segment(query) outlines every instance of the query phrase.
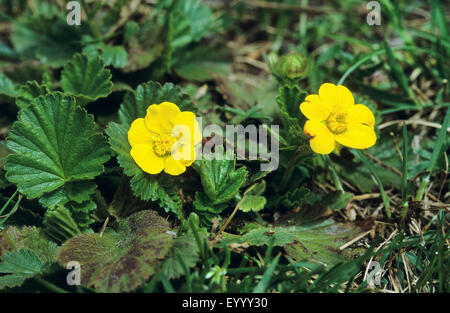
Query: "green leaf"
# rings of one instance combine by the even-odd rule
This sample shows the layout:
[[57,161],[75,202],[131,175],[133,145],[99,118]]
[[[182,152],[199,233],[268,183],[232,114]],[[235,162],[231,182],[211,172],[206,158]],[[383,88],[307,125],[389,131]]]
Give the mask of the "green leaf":
[[16,96],[17,92],[17,87],[14,82],[10,79],[2,72],[0,72],[0,94],[2,94],[12,97]]
[[94,192],[96,188],[96,184],[92,181],[76,181],[74,182],[67,182],[63,186],[41,196],[39,201],[43,207],[53,207],[59,204],[64,204],[69,200],[74,201],[77,203],[81,203],[90,199],[90,195]]
[[[287,85],[280,87],[278,97],[276,99],[281,111],[287,113],[290,118],[289,121],[296,121],[292,123],[300,124],[302,120],[304,123],[304,119],[299,108],[300,103],[305,99],[306,93],[300,90],[299,86],[292,86]],[[299,125],[300,128],[302,125]]]
[[213,204],[212,202],[204,192],[196,192],[194,201],[193,203],[195,211],[198,215],[200,219],[201,226],[206,227],[210,227],[213,223],[213,219],[216,218],[220,220],[221,218],[219,214],[228,207],[227,203]]
[[11,252],[3,255],[0,264],[0,273],[9,274],[9,275],[0,276],[0,290],[6,287],[10,288],[15,287],[22,285],[25,280],[33,277],[41,273],[44,267],[44,264],[39,258],[36,254],[31,251],[26,249]]
[[226,62],[203,60],[191,60],[193,61],[183,62],[179,65],[175,67],[175,72],[184,79],[196,81],[201,81],[199,82],[210,80],[213,78],[212,74],[222,76],[226,76],[230,71],[230,64]]
[[239,202],[239,209],[244,212],[251,212],[249,211],[257,212],[261,210],[266,206],[267,200],[262,194],[264,193],[266,187],[266,183],[263,179],[254,184],[249,187],[244,193],[243,199]]
[[245,195],[242,201],[239,205],[239,209],[244,212],[248,212],[252,211],[253,212],[257,212],[263,209],[267,201],[267,200],[264,196],[254,195]]
[[163,174],[157,177],[152,175],[141,172],[131,179],[131,187],[135,195],[145,201],[150,200],[155,201],[159,201],[160,206],[167,212],[171,212],[175,214],[177,218],[181,220],[184,219],[182,211],[182,202],[177,192],[177,191],[174,179]]
[[[212,11],[199,0],[186,0],[182,1],[176,2],[172,9],[179,15],[173,20],[177,22],[174,25],[174,46],[179,47],[188,44],[193,41],[200,41],[212,27],[213,20]],[[184,23],[180,23],[179,20],[184,21]]]
[[129,42],[130,38],[137,34],[139,30],[139,24],[135,21],[129,21],[125,24],[124,29],[124,38],[123,40],[124,44]]
[[295,225],[291,226],[260,227],[251,230],[241,238],[234,235],[224,235],[224,240],[227,244],[234,243],[242,244],[247,243],[250,245],[259,246],[273,244],[273,246],[283,246],[289,256],[297,261],[308,260],[312,260],[327,264],[335,264],[339,262],[356,256],[356,252],[341,251],[339,247],[349,240],[357,236],[359,230],[351,226],[338,224],[330,219],[316,222],[300,226]]
[[68,94],[76,96],[79,100],[81,104],[85,104],[94,101],[99,98],[105,97],[110,94],[112,89],[111,74],[109,70],[105,69],[105,65],[100,57],[96,57],[92,58],[84,54],[76,54],[73,58],[73,60],[65,65],[61,75],[61,85],[64,92]]
[[28,81],[26,84],[21,86],[16,97],[16,104],[20,109],[24,109],[26,108],[33,103],[34,99],[40,96],[41,95],[45,95],[49,93],[51,93],[50,92],[49,88],[45,85],[40,85],[38,82],[34,81]]
[[130,38],[128,52],[128,58],[126,67],[121,70],[126,73],[133,72],[147,68],[159,58],[163,52],[164,48],[164,42],[158,40],[158,36],[157,32],[145,37],[143,42],[141,44],[138,39],[134,37]]
[[118,187],[108,208],[109,214],[121,219],[125,218],[129,216],[133,213],[140,210],[144,209],[148,209],[153,205],[147,201],[143,201],[137,198],[134,194],[130,187],[130,179],[126,176],[122,176]]
[[446,16],[445,18],[444,10],[441,4],[441,1],[437,0],[431,0],[431,12],[432,16],[431,21],[433,25],[437,26],[440,32],[440,35],[444,38],[448,38],[449,31],[448,28],[446,21]]
[[301,187],[296,189],[289,191],[281,195],[276,195],[270,198],[267,207],[272,208],[279,209],[280,207],[284,207],[290,209],[296,208],[303,205],[308,201],[310,194],[310,189],[303,187]]
[[398,85],[404,92],[406,94],[411,98],[413,99],[414,95],[410,89],[408,81],[408,79],[400,65],[395,58],[391,48],[390,47],[389,45],[385,40],[384,45],[386,52],[388,63],[391,68],[391,73],[392,77],[396,82]]
[[102,57],[106,65],[111,65],[117,68],[122,68],[126,66],[127,64],[127,59],[128,55],[127,52],[123,46],[104,46],[102,50]]
[[174,15],[171,10],[167,16],[165,24],[158,35],[159,41],[164,43],[159,54],[157,51],[159,58],[147,69],[147,77],[155,80],[159,80],[166,72],[170,72],[174,47],[172,40],[173,36],[174,23],[176,26],[178,21],[175,22]]
[[253,293],[261,293],[266,292],[267,289],[269,285],[271,279],[273,275],[273,273],[277,266],[279,261],[280,255],[277,255],[268,267],[263,276],[261,280],[258,284],[253,291]]
[[39,59],[42,63],[54,66],[61,66],[70,59],[73,55],[81,50],[81,28],[68,25],[66,20],[66,16],[62,14],[59,18],[55,17],[45,17],[41,16],[27,17],[20,18],[14,21],[12,29],[11,40],[16,51],[22,55],[31,59]]
[[111,46],[101,43],[96,44],[92,44],[88,45],[83,49],[83,53],[91,57],[95,57],[100,56],[105,64],[107,66],[111,65],[117,68],[124,68],[127,64],[128,53],[123,46]]
[[227,161],[225,156],[223,156],[223,160],[219,160],[215,158],[212,160],[202,159],[198,171],[201,178],[201,181],[204,191],[212,202],[212,204],[218,204],[226,202],[234,198],[239,191],[240,187],[244,184],[248,173],[247,169],[244,167],[235,170],[235,159]]
[[125,220],[120,221],[116,231],[106,230],[102,237],[98,234],[86,233],[73,238],[63,244],[56,257],[57,261],[63,266],[72,261],[79,261],[82,270],[81,283],[86,286],[95,288],[99,292],[128,292],[134,290],[156,272],[158,263],[167,256],[173,244],[173,236],[165,232],[170,229],[168,222],[154,211],[146,210],[135,213]]
[[162,264],[161,269],[162,273],[169,279],[179,278],[180,276],[185,275],[185,271],[181,263],[180,258],[182,258],[182,260],[188,269],[193,267],[196,265],[200,258],[198,246],[195,240],[195,237],[190,233],[183,236],[178,237],[174,240],[174,244],[166,259]]
[[95,222],[94,217],[97,204],[91,199],[79,203],[71,201],[64,205],[70,210],[74,219],[77,223],[81,230],[89,230],[89,225]]
[[312,224],[292,229],[296,234],[296,240],[284,246],[286,253],[296,261],[307,260],[313,260],[328,265],[333,265],[343,261],[347,261],[359,255],[360,249],[352,250],[340,250],[339,247],[357,236],[360,231],[352,225],[343,225],[335,223],[331,220],[327,220],[322,222]]
[[193,203],[196,210],[201,212],[197,212],[197,213],[202,214],[202,212],[208,212],[214,214],[220,214],[223,210],[227,208],[227,205],[223,203],[217,204],[215,206],[204,192],[196,192],[195,197],[195,199]]
[[59,93],[52,93],[45,96],[41,96],[25,110],[20,110],[18,118],[9,132],[7,140],[7,146],[13,153],[8,155],[5,166],[7,180],[17,184],[19,191],[31,199],[42,197],[41,202],[47,206],[66,203],[72,200],[78,203],[89,200],[89,195],[95,190],[95,185],[91,179],[103,172],[103,165],[110,157],[108,146],[104,136],[95,132],[93,117],[77,105],[72,97],[66,97]]
[[79,229],[77,224],[74,220],[71,213],[68,209],[63,206],[57,206],[47,211],[43,221],[43,228],[46,235],[54,241],[58,243],[62,243],[75,236],[81,233],[80,229]]
[[351,193],[339,191],[334,191],[336,192],[331,192],[329,193],[323,198],[322,203],[323,206],[332,210],[337,210],[345,208],[353,196],[353,194]]
[[276,99],[280,109],[280,113],[283,123],[288,130],[286,135],[288,142],[292,145],[298,146],[304,143],[307,139],[304,133],[302,128],[306,120],[304,116],[301,113],[299,107],[300,103],[304,100],[306,93],[300,90],[299,86],[292,86],[287,85],[280,87],[279,94]]

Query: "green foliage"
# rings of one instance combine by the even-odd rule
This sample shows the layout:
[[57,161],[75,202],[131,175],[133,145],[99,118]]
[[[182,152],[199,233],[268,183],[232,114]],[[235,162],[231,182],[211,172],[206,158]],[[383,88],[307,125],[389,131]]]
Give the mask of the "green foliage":
[[244,212],[248,212],[252,211],[253,212],[257,212],[263,209],[267,201],[267,200],[264,196],[254,195],[245,195],[242,201],[239,205],[239,209]]
[[59,205],[55,207],[48,209],[46,213],[45,217],[43,221],[43,229],[45,234],[54,241],[60,244],[73,237],[81,233],[81,232],[77,224],[74,220],[69,210],[63,206]]
[[49,64],[53,66],[60,66],[72,58],[73,55],[81,50],[80,41],[80,30],[76,27],[69,26],[65,20],[65,16],[60,18],[52,17],[37,16],[32,18],[25,17],[15,21],[11,38],[15,51],[24,56],[30,59],[37,59],[45,64]]
[[83,104],[94,101],[99,98],[105,97],[110,94],[112,89],[111,74],[109,70],[105,69],[105,65],[100,57],[90,57],[84,54],[76,54],[73,58],[73,60],[65,65],[61,75],[61,85],[64,92],[68,94],[76,96],[76,97],[80,104]]
[[189,44],[191,42],[198,41],[202,39],[212,27],[213,21],[212,13],[208,7],[203,4],[201,0],[188,0],[184,1],[175,1],[175,2],[171,9],[177,14],[174,17],[175,26],[174,33],[173,46],[177,47]]
[[234,243],[238,243],[240,244],[247,243],[252,246],[260,246],[264,245],[283,246],[287,244],[291,243],[297,239],[297,235],[294,231],[296,230],[295,227],[290,228],[286,227],[259,227],[250,231],[241,237],[240,238],[236,238],[224,236],[224,239],[227,244]]
[[128,54],[124,46],[112,46],[101,43],[92,43],[94,44],[89,44],[83,48],[83,53],[93,58],[99,56],[103,59],[104,64],[107,66],[111,65],[116,68],[122,68],[126,66],[127,62]]
[[180,76],[185,79],[196,81],[200,81],[200,82],[209,80],[212,78],[211,74],[226,76],[229,72],[230,68],[229,64],[223,61],[219,60],[202,60],[195,59],[184,62],[175,68],[175,72]]
[[26,226],[20,227],[10,226],[1,232],[0,233],[0,257],[6,253],[24,249],[30,250],[35,254],[44,262],[51,262],[58,248],[58,247],[55,243],[48,240],[42,235],[40,229],[36,227]]
[[34,99],[39,97],[40,95],[44,96],[50,92],[49,88],[45,85],[41,85],[35,81],[28,81],[26,84],[21,86],[16,97],[16,105],[21,109],[25,109],[33,103]]
[[[112,292],[363,292],[391,291],[414,292],[448,292],[448,216],[443,205],[449,202],[448,159],[450,112],[448,100],[450,59],[449,29],[444,1],[432,0],[428,2],[380,0],[383,28],[375,27],[351,18],[360,8],[360,1],[337,1],[319,6],[291,1],[225,1],[187,0],[135,1],[82,1],[82,25],[67,25],[65,1],[0,0],[2,27],[0,49],[0,289],[10,292],[62,291],[66,272],[54,261],[56,253],[61,265],[80,260],[83,287],[65,287],[67,291]],[[127,133],[133,120],[145,117],[148,106],[166,101],[174,102],[184,111],[191,111],[211,125],[261,125],[279,141],[279,168],[269,172],[260,172],[261,159],[233,161],[209,161],[206,155],[180,176],[144,174],[131,157]],[[303,130],[306,119],[298,108],[307,95],[316,93],[325,81],[349,87],[356,101],[365,105],[375,114],[376,145],[364,151],[342,148],[325,157],[312,152]],[[369,286],[371,260],[382,266],[381,288]],[[118,158],[108,163],[110,148]],[[420,11],[423,23],[413,22]],[[276,133],[268,124],[281,126]],[[106,130],[109,146],[102,134]],[[359,225],[368,232],[360,234]]]
[[218,214],[220,214],[225,208],[226,210],[227,205],[226,203],[216,204],[217,205],[212,204],[211,200],[210,199],[204,192],[196,192],[195,197],[194,204],[193,202],[195,209],[200,212],[197,212],[200,214],[211,213],[211,216]]
[[11,252],[3,255],[0,264],[0,273],[7,275],[0,276],[0,290],[1,290],[7,287],[9,288],[16,287],[22,285],[24,281],[35,276],[40,274],[43,270],[44,264],[39,258],[36,254],[31,251],[26,249]]
[[199,250],[194,237],[191,232],[187,234],[176,238],[175,238],[173,246],[169,253],[167,257],[161,265],[161,272],[169,279],[179,278],[181,276],[186,274],[186,270],[191,268],[195,266],[200,259]]
[[392,51],[390,47],[387,42],[384,42],[384,45],[386,52],[388,63],[390,65],[391,69],[391,74],[393,78],[401,89],[403,90],[403,92],[412,98],[414,98],[414,94],[412,92],[409,87],[408,79],[404,73],[403,70],[396,60]]
[[117,218],[122,219],[127,217],[133,213],[140,210],[151,207],[151,204],[136,197],[131,189],[130,184],[130,179],[127,177],[122,177],[120,181],[119,185],[116,191],[110,204],[107,209],[109,214]]
[[196,192],[195,196],[194,205],[196,212],[202,216],[202,225],[211,225],[213,217],[221,218],[218,215],[227,207],[227,203],[238,195],[240,189],[245,182],[248,172],[246,168],[242,167],[235,169],[235,159],[229,160],[224,156],[221,161],[215,157],[212,161],[205,158],[201,160],[199,165],[194,167],[200,176],[203,189],[203,192]]
[[310,189],[303,187],[302,187],[286,192],[280,195],[276,195],[269,199],[267,206],[271,208],[279,208],[284,207],[290,209],[296,208],[303,205],[308,201],[310,194]]
[[12,80],[7,77],[3,72],[0,72],[0,94],[7,95],[7,96],[12,97],[16,96],[17,92],[17,87]]
[[223,238],[227,244],[234,243],[242,244],[247,243],[252,246],[272,245],[273,246],[283,246],[287,254],[296,261],[310,260],[333,265],[337,263],[348,259],[354,255],[345,251],[338,250],[340,246],[358,234],[359,230],[351,226],[337,224],[330,219],[299,226],[295,225],[288,226],[260,227],[253,229],[241,237],[236,237],[232,235],[228,235]]
[[332,210],[337,210],[345,208],[346,206],[353,196],[353,194],[348,192],[336,191],[335,192],[331,192],[325,196],[321,202],[323,206]]
[[198,172],[200,176],[203,189],[213,205],[224,203],[234,198],[239,191],[240,188],[244,183],[248,173],[247,169],[243,166],[236,170],[235,167],[235,159],[229,160],[224,156],[222,160],[216,159],[211,160],[203,159],[201,160]]
[[239,203],[239,209],[244,212],[257,212],[261,210],[265,207],[267,200],[262,194],[264,193],[266,187],[266,183],[263,179],[248,188],[245,192],[243,198]]
[[286,135],[290,144],[295,145],[300,145],[306,141],[306,137],[303,131],[304,122],[306,121],[305,117],[300,112],[299,106],[306,96],[306,93],[299,88],[298,86],[294,85],[285,85],[280,87],[278,96],[276,99],[280,109],[280,113],[283,123],[287,130]]
[[[10,130],[6,145],[13,153],[8,155],[5,166],[7,179],[16,184],[21,192],[31,199],[41,197],[40,201],[46,208],[73,201],[75,206],[89,200],[96,186],[92,179],[103,172],[103,163],[107,161],[110,156],[105,138],[94,131],[94,124],[92,115],[88,115],[86,111],[76,105],[73,97],[66,97],[59,93],[53,93],[38,97],[33,104],[24,110],[20,111],[18,119]],[[93,145],[97,149],[92,149]]]
[[156,272],[158,263],[167,256],[173,244],[173,236],[165,232],[170,229],[167,221],[158,215],[155,211],[145,210],[133,214],[125,220],[118,222],[117,230],[106,230],[103,235],[88,233],[79,235],[65,242],[57,254],[56,259],[64,267],[68,262],[76,260],[80,263],[82,271],[81,283],[86,286],[93,287],[100,292],[127,292],[135,289]]
[[357,251],[351,252],[339,249],[343,244],[357,236],[359,231],[353,226],[344,226],[337,224],[335,224],[331,221],[326,221],[324,222],[309,226],[302,226],[298,231],[297,236],[297,240],[289,244],[284,247],[287,254],[296,261],[313,260],[328,265],[334,265],[340,262],[347,261],[358,255]]

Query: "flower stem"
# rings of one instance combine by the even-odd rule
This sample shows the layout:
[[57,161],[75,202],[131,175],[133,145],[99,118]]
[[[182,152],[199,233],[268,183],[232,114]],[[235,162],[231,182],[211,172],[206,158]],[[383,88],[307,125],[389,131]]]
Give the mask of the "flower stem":
[[331,171],[333,179],[333,181],[337,190],[344,192],[344,190],[341,182],[335,167],[329,156],[330,155],[323,155],[323,158],[325,161],[329,166],[329,168]]
[[304,147],[304,145],[301,145],[295,152],[292,156],[287,166],[282,178],[280,185],[280,190],[283,190],[286,186],[290,179],[295,168],[296,162],[301,155]]
[[419,187],[418,191],[416,195],[415,201],[422,201],[424,195],[427,187],[430,180],[430,176],[428,174],[422,181]]
[[231,221],[238,210],[239,208],[239,206],[245,197],[245,194],[244,194],[240,201],[237,203],[232,213],[229,217],[225,223],[220,229],[217,233],[215,237],[216,239],[218,235],[219,236],[222,231],[224,231]]

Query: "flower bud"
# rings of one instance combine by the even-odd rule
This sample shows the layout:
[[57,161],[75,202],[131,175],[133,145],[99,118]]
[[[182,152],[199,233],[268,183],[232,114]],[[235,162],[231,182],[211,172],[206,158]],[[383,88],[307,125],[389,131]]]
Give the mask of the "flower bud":
[[296,84],[300,80],[308,76],[312,68],[313,62],[313,58],[307,58],[303,53],[299,54],[294,51],[282,56],[275,62],[271,58],[272,63],[270,67],[275,78],[282,84]]

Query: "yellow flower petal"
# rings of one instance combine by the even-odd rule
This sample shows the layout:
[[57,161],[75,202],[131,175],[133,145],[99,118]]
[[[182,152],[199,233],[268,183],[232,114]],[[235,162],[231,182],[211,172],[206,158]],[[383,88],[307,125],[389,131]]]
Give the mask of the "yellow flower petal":
[[138,166],[144,171],[150,174],[157,174],[161,172],[164,168],[165,164],[163,158],[156,155],[153,148],[152,144],[139,144],[132,147],[130,153],[132,157]]
[[365,149],[370,147],[374,145],[376,141],[376,135],[373,127],[360,124],[349,124],[347,130],[343,133],[336,136],[336,141],[339,143],[348,147],[359,149]]
[[319,96],[324,105],[328,107],[330,111],[337,113],[345,113],[350,107],[354,105],[354,99],[351,92],[344,86],[340,85],[337,86],[333,84],[329,83],[323,83],[319,89]]
[[[198,143],[202,140],[202,135],[200,130],[199,125],[195,118],[195,114],[186,110],[185,112],[181,112],[173,118],[173,123],[175,126],[172,131],[173,135],[181,139],[178,141],[186,145],[189,141],[193,146]],[[183,125],[188,127],[183,129],[183,127],[177,128],[178,125]]]
[[166,158],[165,163],[164,172],[171,175],[176,176],[181,174],[185,172],[186,170],[186,166],[181,163],[183,162],[174,159],[172,156],[170,156]]
[[336,142],[334,134],[329,131],[325,124],[321,122],[308,120],[305,124],[304,131],[307,135],[311,136],[310,143],[311,149],[315,152],[321,154],[328,154],[332,152],[336,146]]
[[144,118],[138,118],[132,123],[130,128],[128,132],[128,140],[131,146],[134,146],[138,144],[151,144],[153,137],[156,134],[152,132],[145,126],[145,123]]
[[364,105],[360,104],[356,104],[350,108],[347,114],[347,119],[350,123],[361,124],[365,124],[372,127],[375,125],[375,119],[374,115],[368,107]]
[[303,101],[300,105],[300,109],[303,114],[309,119],[311,120],[322,121],[326,120],[330,114],[330,110],[327,106],[323,104],[319,96],[314,94],[306,97],[304,103]]
[[145,119],[145,124],[148,129],[156,133],[161,134],[170,134],[173,126],[173,119],[181,112],[177,105],[169,102],[163,102],[160,104],[153,104],[147,109],[147,113]]
[[190,166],[195,160],[196,154],[195,147],[190,145],[182,145],[178,143],[175,144],[179,146],[177,146],[172,150],[171,155],[175,160],[180,161],[183,165],[188,166]]

